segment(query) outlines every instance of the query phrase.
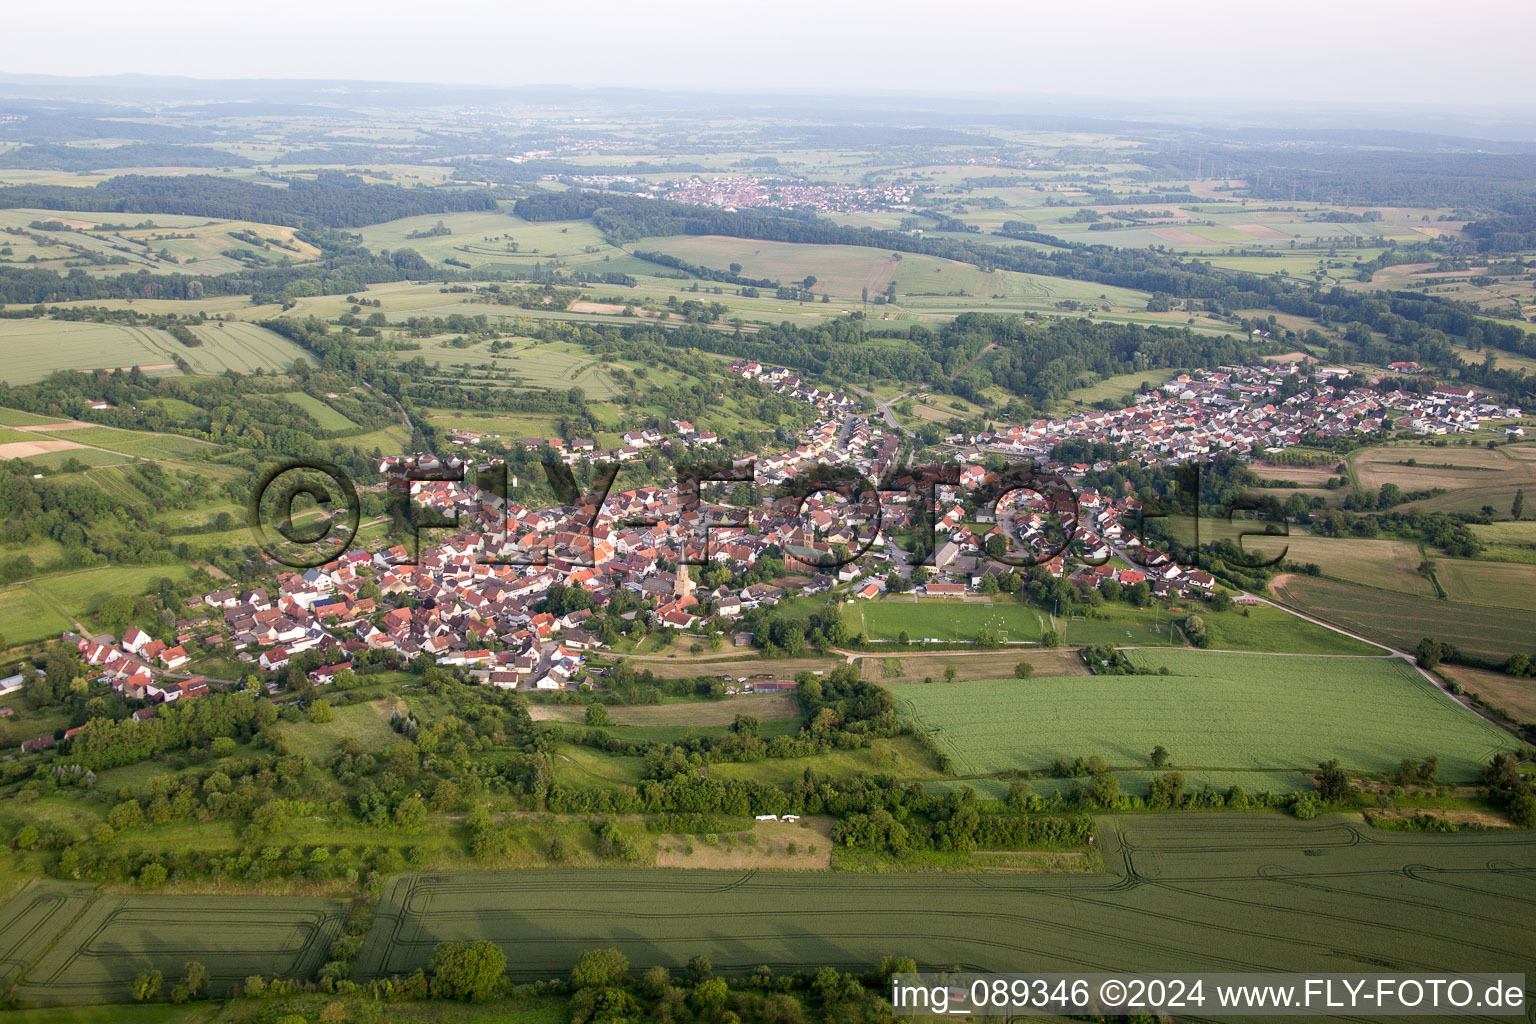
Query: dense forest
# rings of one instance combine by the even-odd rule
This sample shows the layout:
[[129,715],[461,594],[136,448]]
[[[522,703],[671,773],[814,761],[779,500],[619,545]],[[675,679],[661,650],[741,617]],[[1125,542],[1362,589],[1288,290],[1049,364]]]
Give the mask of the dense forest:
[[0,188],[0,208],[38,208],[62,211],[175,214],[252,221],[298,227],[355,228],[416,215],[497,209],[495,200],[483,192],[370,184],[355,176],[328,171],[311,180],[299,178],[274,179],[286,188],[206,175],[171,177],[132,175],[116,177],[92,187],[24,185]]
[[134,143],[115,147],[91,148],[51,144],[28,145],[0,154],[0,168],[18,168],[77,172],[116,168],[164,167],[230,168],[252,166],[252,162],[243,156],[208,147],[147,143]]
[[1367,205],[1436,207],[1457,205],[1499,207],[1511,202],[1527,201],[1536,187],[1536,154],[1468,152],[1412,152],[1392,149],[1326,150],[1310,147],[1259,149],[1234,148],[1183,149],[1161,155],[1169,170],[1192,177],[1199,173],[1249,179],[1246,194],[1261,199]]

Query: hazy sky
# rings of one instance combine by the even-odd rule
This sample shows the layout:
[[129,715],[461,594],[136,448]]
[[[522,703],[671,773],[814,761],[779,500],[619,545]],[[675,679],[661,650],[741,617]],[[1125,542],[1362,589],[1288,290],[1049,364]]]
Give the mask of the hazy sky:
[[868,89],[895,92],[974,92],[1368,102],[1529,103],[1536,99],[1536,5],[1527,0],[1292,0],[1276,3],[1233,0],[1037,2],[1033,0],[794,0],[756,5],[734,0],[459,0],[441,5],[412,0],[268,0],[256,5],[200,0],[76,0],[57,4],[18,0],[0,18],[11,41],[0,57],[0,72],[78,75],[132,72],[217,77],[345,78],[497,84],[543,83],[703,88]]

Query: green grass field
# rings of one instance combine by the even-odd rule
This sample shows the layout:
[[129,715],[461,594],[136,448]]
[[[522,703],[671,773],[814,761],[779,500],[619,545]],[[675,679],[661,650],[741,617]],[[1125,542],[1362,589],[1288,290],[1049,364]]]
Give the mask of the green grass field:
[[1520,749],[1513,737],[1455,704],[1401,660],[1213,653],[1189,650],[1143,650],[1130,653],[1136,664],[1170,668],[1170,676],[1102,676],[966,682],[903,687],[897,694],[905,714],[933,735],[954,763],[957,774],[990,774],[1010,769],[1040,770],[1057,758],[1100,755],[1114,768],[1147,768],[1151,749],[1160,743],[1171,751],[1174,765],[1217,770],[1307,770],[1330,756],[1357,770],[1387,771],[1403,758],[1437,754],[1444,779],[1474,780],[1480,765],[1499,750]]
[[0,646],[6,647],[23,645],[49,639],[56,639],[60,633],[71,627],[68,619],[26,582],[0,587]]
[[1122,971],[1193,970],[1356,969],[1361,962],[1389,964],[1396,970],[1536,970],[1528,942],[1523,872],[1536,861],[1536,839],[1526,832],[1454,837],[1380,833],[1338,816],[1302,823],[1276,815],[1185,815],[1099,819],[1095,837],[1106,869],[1100,874],[861,874],[598,869],[403,875],[389,886],[358,961],[358,978],[407,973],[426,964],[437,941],[489,938],[504,948],[515,981],[565,974],[584,948],[618,946],[638,972],[657,963],[678,970],[692,955],[707,955],[718,973],[740,973],[765,963],[778,972],[819,965],[866,969],[886,954],[912,955],[922,967],[953,965],[991,971],[1099,969],[1110,960]]
[[356,430],[358,425],[319,398],[304,392],[283,392],[278,396],[301,409],[313,420],[322,431],[339,431]]
[[36,414],[17,409],[0,407],[0,425],[9,427],[41,425],[51,423],[58,422],[58,418]]
[[[421,349],[395,352],[394,357],[403,362],[419,356],[429,364],[437,364],[439,377],[480,384],[564,390],[579,386],[590,399],[608,399],[618,394],[618,390],[590,352],[578,345],[563,343],[528,343],[494,355],[483,345],[459,349],[448,344],[456,335],[423,340]],[[482,308],[467,308],[461,312],[483,312]]]
[[1196,609],[1194,613],[1203,618],[1211,635],[1211,648],[1261,652],[1349,655],[1374,655],[1382,653],[1379,648],[1299,618],[1283,610],[1266,605],[1256,605],[1218,613]]
[[851,632],[865,632],[872,641],[894,641],[905,630],[913,643],[932,638],[947,641],[971,641],[982,628],[991,629],[1002,641],[1037,640],[1042,634],[1042,613],[1014,602],[986,604],[950,599],[923,599],[900,598],[858,603],[844,610]]
[[[362,703],[336,708],[331,721],[320,724],[307,721],[282,723],[277,727],[286,739],[292,751],[305,756],[317,764],[327,763],[337,753],[343,740],[354,739],[367,751],[377,752],[402,739],[389,725],[389,707],[382,703]],[[326,694],[323,686],[319,692],[323,698]]]
[[189,571],[187,564],[171,564],[150,566],[110,566],[43,576],[29,581],[29,585],[52,604],[77,617],[85,618],[109,597],[118,594],[134,596],[144,593],[158,579],[165,577],[177,580],[185,578]]

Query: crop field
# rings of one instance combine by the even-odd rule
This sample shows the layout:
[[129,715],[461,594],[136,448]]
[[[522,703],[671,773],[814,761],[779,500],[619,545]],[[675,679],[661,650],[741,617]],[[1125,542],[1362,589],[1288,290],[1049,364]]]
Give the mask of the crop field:
[[[46,436],[56,437],[89,447],[105,449],[125,455],[151,459],[173,459],[206,457],[221,451],[220,446],[181,435],[122,430],[117,428],[92,426],[60,431]],[[33,436],[45,436],[40,432]]]
[[1426,636],[1450,641],[1465,652],[1501,663],[1512,653],[1528,651],[1532,645],[1532,627],[1528,611],[1442,601],[1298,575],[1277,576],[1271,587],[1283,603],[1365,637],[1402,650],[1411,650]]
[[800,671],[826,672],[838,667],[840,659],[818,657],[813,655],[797,658],[778,658],[766,660],[749,647],[741,658],[729,658],[727,650],[722,650],[719,660],[697,660],[681,658],[662,660],[637,660],[631,663],[636,669],[648,671],[661,678],[676,678],[729,675],[735,678],[749,677],[762,673],[769,673],[773,679],[790,679]]
[[851,631],[855,633],[862,631],[873,641],[894,640],[905,630],[913,643],[932,638],[947,641],[972,640],[980,629],[991,629],[1002,641],[1034,640],[1041,637],[1043,613],[1016,603],[976,603],[953,599],[914,600],[908,597],[858,603],[844,611]]
[[903,688],[897,695],[904,713],[933,736],[951,758],[959,775],[991,774],[1010,769],[1040,770],[1056,759],[1101,755],[1112,768],[1146,768],[1149,751],[1160,743],[1172,753],[1174,766],[1223,770],[1306,770],[1333,756],[1349,768],[1377,772],[1393,769],[1404,756],[1439,755],[1444,779],[1467,781],[1496,751],[1520,748],[1513,737],[1455,704],[1400,659],[1231,654],[1185,650],[1139,650],[1130,655],[1139,665],[1170,668],[1170,676],[1105,676],[983,681]]
[[35,382],[60,369],[139,368],[151,375],[179,375],[172,356],[192,352],[165,332],[122,325],[30,319],[0,320],[0,345],[7,357],[2,379],[14,384]]
[[[346,908],[343,902],[322,899],[263,896],[100,895],[82,907],[81,890],[88,899],[90,886],[78,886],[61,895],[57,884],[32,886],[11,902],[23,901],[14,912],[9,904],[4,911],[26,929],[20,950],[10,950],[7,956],[29,955],[33,960],[21,978],[18,995],[26,1003],[122,1002],[131,979],[141,971],[158,967],[168,979],[181,976],[186,961],[199,960],[210,972],[210,992],[221,996],[253,973],[306,978],[323,963],[331,941],[339,935]],[[57,912],[66,904],[74,913]]]
[[[1186,778],[1186,792],[1197,792],[1205,788],[1224,794],[1234,787],[1239,787],[1248,795],[1263,793],[1283,795],[1316,790],[1311,777],[1303,771],[1230,771],[1180,768],[1179,772]],[[1012,780],[985,777],[923,782],[924,788],[931,792],[945,793],[971,786],[983,799],[1006,800]],[[1131,769],[1110,772],[1120,782],[1122,793],[1134,796],[1146,796],[1153,778],[1162,775],[1163,771]],[[1087,779],[1055,778],[1037,779],[1025,782],[1031,793],[1046,798],[1058,795],[1069,796],[1075,787],[1092,781]]]
[[231,369],[243,373],[250,373],[260,369],[270,372],[286,371],[297,360],[315,361],[315,357],[281,335],[254,324],[237,321],[211,322],[192,327],[194,334],[204,342],[201,347],[189,348],[176,344],[179,352],[198,374],[217,375]]
[[1476,695],[1491,704],[1508,712],[1520,721],[1536,723],[1536,678],[1511,676],[1501,671],[1493,671],[1461,665],[1443,664],[1436,670],[1439,674],[1459,684],[1467,693]]
[[1358,821],[1332,816],[1304,823],[1277,816],[1177,815],[1100,819],[1096,839],[1107,869],[1099,874],[889,874],[673,871],[664,869],[450,873],[402,876],[389,885],[357,963],[357,978],[406,973],[425,965],[437,941],[491,939],[504,949],[514,981],[565,974],[584,948],[617,946],[637,973],[657,964],[676,969],[703,953],[721,973],[739,973],[765,963],[777,972],[824,964],[863,969],[885,955],[912,955],[921,966],[959,965],[972,971],[1117,969],[1122,970],[1356,970],[1363,961],[1398,971],[1536,970],[1528,941],[1531,872],[1536,869],[1536,840],[1527,832],[1448,836],[1372,832]]
[[[1436,564],[1436,574],[1450,601],[1507,609],[1517,609],[1536,614],[1536,565],[1530,565],[1454,559],[1441,559]],[[1536,623],[1532,623],[1532,646],[1536,648]]]
[[1012,676],[1016,665],[1025,661],[1033,666],[1035,674],[1043,676],[1087,675],[1087,667],[1076,651],[1063,649],[1036,649],[976,653],[968,651],[949,654],[868,656],[859,660],[863,679],[882,684],[922,683],[925,679],[942,679],[947,668],[954,665],[959,680],[992,679]]
[[92,886],[40,878],[30,883],[0,909],[0,977],[9,984],[34,959],[46,949],[49,942],[61,930],[62,923],[74,917],[89,903],[93,890]]

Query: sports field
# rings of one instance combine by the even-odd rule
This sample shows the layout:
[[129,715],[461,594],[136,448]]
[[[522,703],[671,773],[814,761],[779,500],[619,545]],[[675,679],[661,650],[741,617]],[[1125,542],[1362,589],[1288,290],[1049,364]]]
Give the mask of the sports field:
[[403,876],[389,885],[357,963],[357,978],[406,973],[426,964],[437,941],[489,938],[502,946],[515,981],[565,974],[584,948],[617,946],[638,972],[658,963],[677,970],[696,954],[707,955],[718,973],[741,973],[765,963],[778,972],[816,965],[866,969],[885,955],[911,955],[923,967],[958,965],[971,970],[1228,970],[1358,970],[1362,962],[1397,971],[1536,970],[1529,942],[1529,874],[1536,866],[1536,841],[1528,832],[1451,836],[1374,833],[1357,821],[1333,816],[1305,823],[1277,816],[1191,815],[1099,819],[1095,837],[1106,867],[1103,874],[870,874],[682,871],[662,869],[448,873]]
[[852,632],[864,632],[873,641],[893,641],[905,630],[912,642],[934,639],[946,641],[972,641],[980,629],[991,629],[1001,641],[1038,640],[1043,631],[1042,620],[1044,613],[1013,602],[1001,603],[980,603],[951,599],[916,599],[900,597],[892,599],[863,602],[845,608],[845,616]]
[[1391,770],[1405,757],[1439,756],[1446,780],[1470,781],[1494,752],[1521,748],[1513,737],[1454,703],[1400,659],[1240,654],[1186,650],[1138,650],[1129,656],[1140,665],[1171,670],[1168,676],[1105,676],[982,681],[903,687],[897,695],[904,713],[936,739],[961,775],[991,774],[1010,769],[1040,770],[1058,758],[1102,756],[1112,768],[1147,768],[1149,753],[1159,743],[1170,750],[1175,766],[1233,770],[1305,770],[1328,758],[1338,758],[1347,768],[1377,772]]

